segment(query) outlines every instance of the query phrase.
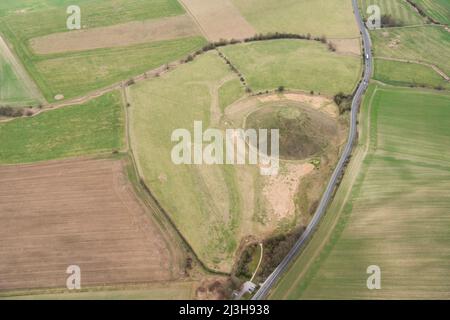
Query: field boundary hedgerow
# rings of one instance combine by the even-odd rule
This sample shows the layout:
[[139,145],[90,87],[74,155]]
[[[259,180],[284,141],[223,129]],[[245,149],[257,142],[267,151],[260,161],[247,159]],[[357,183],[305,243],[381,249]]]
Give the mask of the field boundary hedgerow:
[[[63,107],[82,104],[115,90],[120,89],[151,78],[156,78],[182,64],[190,62],[200,55],[212,50],[222,47],[244,43],[282,39],[291,39],[316,41],[327,45],[329,50],[333,52],[336,50],[332,42],[327,40],[326,36],[313,36],[310,34],[305,34],[282,33],[274,32],[276,33],[258,34],[252,37],[241,40],[232,39],[230,40],[221,40],[217,42],[210,42],[202,48],[194,51],[183,59],[178,59],[129,78],[105,87],[92,91],[85,95],[69,99],[59,102],[54,102],[42,104],[32,114],[25,116],[32,117],[47,111],[58,109]],[[226,58],[235,69],[242,83],[247,83],[247,81],[242,81],[243,74],[233,65],[230,59]],[[5,119],[0,119],[0,123],[14,120],[14,118],[7,118]]]

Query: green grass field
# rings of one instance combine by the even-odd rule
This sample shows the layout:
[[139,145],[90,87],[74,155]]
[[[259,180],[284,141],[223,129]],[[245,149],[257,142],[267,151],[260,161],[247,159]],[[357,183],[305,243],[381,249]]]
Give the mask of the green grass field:
[[374,79],[391,85],[400,86],[422,86],[434,88],[441,87],[445,89],[450,89],[450,83],[445,80],[445,79],[430,67],[420,64],[386,60],[382,59],[375,59]]
[[67,31],[66,26],[66,18],[67,20],[66,8],[71,5],[78,5],[81,10],[83,27],[90,28],[117,24],[137,20],[143,20],[178,15],[185,12],[177,0],[112,0],[108,1],[102,0],[16,0],[14,1],[3,1],[0,5],[0,17],[6,17],[7,20],[17,20],[13,22],[15,27],[25,38],[29,38],[52,33]]
[[[272,205],[274,200],[269,198],[271,188],[275,188],[270,179],[261,176],[257,165],[175,165],[171,158],[172,149],[178,143],[170,141],[173,131],[177,129],[186,129],[193,134],[194,121],[203,121],[203,130],[209,128],[241,128],[247,115],[262,105],[268,106],[255,97],[241,102],[243,107],[232,105],[233,111],[227,108],[225,114],[221,97],[230,102],[239,97],[237,84],[225,95],[218,89],[225,84],[235,82],[235,77],[225,62],[213,51],[197,57],[192,63],[184,64],[158,78],[153,78],[130,87],[130,122],[132,147],[137,160],[141,175],[148,186],[202,261],[212,269],[230,272],[235,256],[236,250],[244,236],[270,234],[282,228],[289,230],[301,214],[305,214],[311,203],[305,200],[302,204],[307,209],[295,209],[280,217]],[[328,130],[336,127],[335,119],[329,118],[323,112],[315,111],[310,114],[319,124],[320,130]],[[330,162],[333,157],[327,147],[327,152],[321,152]],[[283,171],[285,166],[283,161],[280,176],[284,177],[288,172]],[[318,179],[325,179],[326,165]],[[278,76],[275,70],[271,76]],[[304,103],[303,108],[311,108]],[[294,105],[299,106],[297,102],[290,102]],[[290,176],[285,179],[297,179]]]
[[[112,84],[148,70],[184,57],[188,54],[204,45],[206,41],[201,37],[192,37],[161,41],[125,47],[46,55],[37,55],[32,52],[28,41],[32,38],[48,34],[67,31],[66,26],[66,11],[67,1],[41,0],[35,3],[25,1],[22,8],[31,8],[24,11],[7,10],[0,14],[0,31],[4,34],[29,73],[36,82],[48,101],[54,101],[54,96],[60,94],[67,98],[80,96],[96,89]],[[177,15],[184,13],[183,9],[176,0],[157,0],[153,1],[137,0],[128,1],[122,0],[109,1],[103,0],[71,1],[70,5],[79,4],[82,12],[81,18],[83,27],[88,28],[111,25],[132,21],[139,21]]]
[[[218,86],[222,80],[232,75],[229,68],[216,53],[211,52],[199,57],[191,63],[181,65],[175,70],[158,78],[143,82],[131,87],[131,135],[138,162],[146,182],[196,252],[207,265],[218,270],[230,271],[233,256],[236,248],[240,221],[240,196],[236,186],[236,174],[232,166],[183,165],[176,166],[171,159],[171,150],[177,143],[171,141],[172,132],[181,127],[193,132],[194,120],[203,121],[204,130],[211,125],[212,113],[221,112],[218,104],[211,110],[211,86]],[[212,126],[217,128],[217,124]]]
[[288,89],[300,89],[306,91],[311,91],[332,96],[340,91],[351,93],[360,77],[361,63],[359,57],[340,55],[329,51],[325,45],[316,41],[300,40],[269,40],[271,41],[256,42],[229,46],[220,49],[244,75],[250,86],[254,91],[262,91],[275,89],[282,85]]
[[364,17],[368,18],[367,10],[368,6],[373,5],[377,5],[380,7],[382,15],[391,15],[397,21],[402,23],[402,25],[417,25],[424,24],[425,20],[421,15],[412,8],[413,7],[403,0],[359,0],[360,7]]
[[232,0],[235,5],[241,12],[246,19],[261,33],[274,32],[288,32],[301,34],[305,34],[309,33],[316,36],[325,35],[330,38],[353,38],[360,37],[355,18],[352,12],[352,6],[351,1],[329,0],[280,0],[276,1],[268,0]]
[[231,105],[234,102],[245,95],[245,89],[241,83],[239,79],[234,79],[230,81],[229,81],[222,85],[219,89],[219,100],[221,111],[223,112],[227,106]]
[[0,55],[0,105],[19,105],[36,104],[36,99],[30,95],[27,89],[18,77],[10,64]]
[[[361,143],[358,147],[343,182],[328,212],[309,245],[282,279],[272,294],[272,299],[365,299],[374,298],[401,299],[410,298],[417,299],[450,298],[450,283],[448,275],[450,268],[450,195],[448,191],[450,184],[450,150],[445,147],[450,141],[450,95],[407,89],[384,89],[371,87],[363,104]],[[366,286],[366,268],[371,265],[378,265],[381,269],[381,290],[368,290]],[[366,155],[363,151],[366,142],[370,141]],[[366,127],[370,125],[370,135]],[[352,186],[351,179],[356,179]]]
[[414,0],[414,2],[432,18],[437,21],[444,24],[450,24],[450,2],[447,0]]
[[45,112],[30,118],[20,118],[4,123],[0,123],[0,140],[2,144],[0,151],[0,164],[7,164],[24,163],[76,156],[108,152],[121,149],[124,144],[124,113],[119,92],[114,92],[95,99],[82,105],[66,107],[55,110]]
[[449,76],[450,74],[450,64],[447,62],[450,61],[450,32],[447,32],[443,27],[435,26],[425,26],[421,27],[414,27],[372,31],[371,35],[374,47],[374,53],[375,57],[385,57],[402,59],[425,62],[436,65]]
[[160,66],[168,62],[174,61],[201,47],[206,41],[200,37],[155,42],[133,46],[120,48],[100,49],[76,53],[57,55],[49,59],[33,59],[32,64],[27,64],[33,71],[34,76],[39,86],[45,94],[48,100],[52,100],[56,94],[63,94],[65,98],[80,96],[92,90],[104,87]]

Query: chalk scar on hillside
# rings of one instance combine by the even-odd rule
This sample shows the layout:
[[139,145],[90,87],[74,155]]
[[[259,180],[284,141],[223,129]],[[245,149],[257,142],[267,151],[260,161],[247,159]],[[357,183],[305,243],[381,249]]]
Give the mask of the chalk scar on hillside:
[[285,218],[292,218],[295,212],[295,204],[294,199],[299,187],[300,180],[314,170],[314,165],[308,163],[303,164],[287,164],[287,173],[274,176],[268,177],[268,181],[263,188],[263,195],[267,200],[272,210],[272,217],[278,220]]

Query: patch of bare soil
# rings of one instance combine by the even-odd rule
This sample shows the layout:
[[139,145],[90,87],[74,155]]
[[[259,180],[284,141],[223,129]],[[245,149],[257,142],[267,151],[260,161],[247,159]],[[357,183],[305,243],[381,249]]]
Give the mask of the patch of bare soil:
[[229,298],[231,291],[231,283],[229,279],[224,277],[222,278],[209,278],[203,280],[195,291],[195,299],[200,300],[223,300]]
[[156,222],[152,220],[147,209],[135,195],[124,171],[124,162],[120,160],[83,160],[77,159],[26,165],[4,166],[0,168],[0,291],[16,289],[45,288],[65,288],[67,276],[66,270],[69,265],[78,265],[81,269],[81,286],[130,283],[171,280],[178,277],[179,271],[165,237]]
[[398,47],[400,43],[401,42],[399,37],[397,37],[393,39],[392,38],[388,45],[388,47],[394,49]]
[[315,95],[310,95],[302,93],[288,93],[283,96],[287,99],[293,101],[307,104],[315,109],[319,110],[328,105],[334,102],[327,97]]
[[295,204],[294,200],[296,193],[297,193],[301,178],[309,174],[314,170],[314,166],[309,163],[302,164],[288,163],[286,165],[285,172],[279,174],[275,176],[267,177],[268,181],[263,189],[263,194],[272,210],[272,217],[277,220],[281,220],[284,218],[292,218],[295,213]]
[[359,38],[356,38],[352,39],[330,39],[330,41],[334,44],[336,48],[336,52],[346,54],[357,55],[361,55],[361,47],[360,40]]
[[254,97],[250,97],[246,99],[242,99],[232,104],[225,109],[226,125],[230,125],[234,123],[234,125],[241,125],[241,120],[259,108],[260,103],[280,102],[285,101],[290,101],[302,103],[335,119],[339,116],[339,110],[335,103],[330,99],[326,97],[317,95],[312,95],[304,93],[286,93],[284,94],[272,94]]
[[57,33],[31,39],[30,45],[34,52],[38,54],[48,54],[75,51],[82,51],[102,48],[121,47],[156,41],[167,40],[198,35],[201,34],[196,25],[188,15],[181,15],[179,16],[143,21],[135,21],[111,26]]
[[181,2],[197,23],[204,34],[210,41],[218,41],[222,39],[242,39],[256,35],[256,30],[250,25],[233,4],[231,0],[181,0]]
[[334,118],[338,116],[338,109],[332,100],[322,96],[304,94],[302,93],[287,93],[283,96],[289,100],[306,104],[316,109],[324,112]]

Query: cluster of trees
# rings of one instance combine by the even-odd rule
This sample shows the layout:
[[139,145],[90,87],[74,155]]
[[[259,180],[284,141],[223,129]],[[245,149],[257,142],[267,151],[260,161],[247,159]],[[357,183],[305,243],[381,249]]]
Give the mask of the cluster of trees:
[[301,227],[289,233],[285,234],[281,234],[268,239],[264,241],[263,245],[264,249],[264,253],[262,262],[260,268],[258,272],[258,278],[262,279],[266,279],[281,262],[291,249],[302,233],[304,232],[305,228]]
[[328,42],[328,49],[333,52],[335,52],[337,49],[335,44],[331,42]]
[[342,114],[346,112],[351,110],[351,106],[353,97],[353,95],[347,95],[342,92],[340,92],[334,96],[334,102],[338,105],[340,114]]
[[247,85],[247,82],[243,75],[231,62],[223,53],[219,51],[219,55],[226,63],[230,68],[232,72],[234,72],[238,77],[242,85],[246,88],[246,92],[248,93],[252,92],[251,88]]
[[386,27],[399,27],[403,26],[403,22],[396,19],[389,14],[383,14],[381,17],[381,27],[385,28]]
[[33,115],[33,113],[30,109],[20,108],[15,108],[8,106],[0,106],[0,116],[7,117],[16,117],[29,116]]
[[249,270],[249,266],[252,261],[254,255],[258,245],[256,244],[252,244],[245,249],[241,256],[234,273],[235,276],[241,279],[247,280],[251,278],[252,276],[252,270]]
[[305,35],[301,34],[289,33],[284,33],[274,32],[276,33],[259,34],[255,35],[255,36],[244,39],[244,42],[261,41],[265,40],[280,39],[301,39],[318,41],[323,43],[327,43],[327,39],[324,35],[320,37],[316,36],[314,37],[309,34],[309,33]]
[[274,32],[276,33],[258,34],[251,37],[246,38],[243,40],[232,39],[230,40],[222,39],[218,41],[209,43],[204,46],[192,54],[188,55],[185,59],[181,60],[182,63],[186,63],[194,60],[196,56],[209,51],[217,49],[217,48],[229,45],[258,41],[270,40],[279,39],[300,39],[317,41],[326,44],[328,43],[328,47],[331,51],[335,51],[336,47],[332,43],[327,41],[326,36],[313,36],[309,33],[305,35],[304,34],[286,33]]
[[441,85],[434,86],[430,86],[425,84],[419,84],[415,82],[414,82],[410,84],[409,83],[409,87],[414,88],[418,87],[420,88],[424,88],[431,87],[436,90],[440,91],[444,90],[444,87]]

